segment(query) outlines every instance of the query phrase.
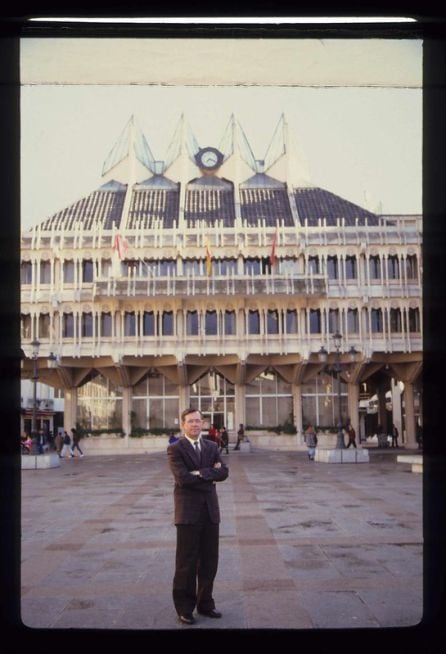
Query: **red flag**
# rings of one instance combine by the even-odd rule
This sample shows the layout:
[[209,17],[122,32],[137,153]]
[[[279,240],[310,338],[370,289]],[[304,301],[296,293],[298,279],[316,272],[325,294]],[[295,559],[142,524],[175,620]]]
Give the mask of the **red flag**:
[[121,261],[125,258],[128,250],[128,243],[126,239],[118,232],[115,236],[114,244],[113,245],[113,249],[117,251],[118,256]]
[[206,265],[207,275],[210,276],[212,271],[212,255],[210,249],[209,241],[207,237],[206,238]]
[[272,248],[270,257],[270,261],[271,267],[273,267],[276,261],[276,247],[277,237],[278,231],[276,226],[276,230],[273,239]]

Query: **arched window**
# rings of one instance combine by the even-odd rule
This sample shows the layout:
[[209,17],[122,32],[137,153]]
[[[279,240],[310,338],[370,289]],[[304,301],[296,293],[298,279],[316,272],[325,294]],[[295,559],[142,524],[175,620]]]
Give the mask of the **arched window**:
[[260,334],[260,316],[258,310],[249,310],[248,319],[248,334]]
[[310,316],[309,314],[310,322],[310,333],[313,334],[317,333],[321,333],[321,313],[319,309],[310,309]]
[[328,324],[329,329],[329,333],[334,334],[340,331],[340,322],[339,309],[330,309],[329,311],[328,318],[329,326]]
[[93,337],[93,320],[92,313],[83,313],[81,317],[81,337]]
[[297,327],[297,314],[296,310],[287,310],[286,315],[286,333],[289,334],[296,334],[298,330]]
[[267,334],[279,334],[279,318],[277,310],[268,310],[267,315]]
[[408,255],[406,259],[406,271],[407,279],[414,280],[412,279],[417,279],[418,273],[418,264],[416,255]]
[[101,336],[108,337],[112,336],[112,317],[111,313],[106,312],[101,314],[100,319],[100,330]]
[[235,311],[225,311],[224,318],[224,331],[225,335],[236,335],[236,316]]
[[327,259],[327,272],[329,279],[338,279],[339,274],[338,269],[338,260],[337,256],[328,256]]
[[162,315],[162,334],[165,335],[174,335],[173,312],[171,311],[164,311]]
[[70,260],[65,260],[63,263],[63,279],[64,283],[74,283],[74,272],[75,268],[74,265],[74,261]]
[[371,309],[371,329],[372,333],[383,333],[383,318],[382,311],[379,307],[379,309]]
[[21,263],[21,284],[31,284],[32,282],[32,263],[27,261]]
[[134,312],[125,312],[124,317],[124,335],[132,337],[136,335],[136,318]]
[[402,331],[402,327],[401,312],[399,308],[391,308],[390,311],[390,331],[393,332],[400,332]]
[[391,279],[399,279],[400,275],[399,268],[399,260],[397,256],[395,255],[389,255],[388,260],[388,278]]
[[155,335],[155,317],[153,311],[144,311],[143,318],[143,336],[151,336]]
[[50,315],[48,314],[40,314],[39,317],[39,337],[42,338],[49,338],[50,334]]
[[421,330],[420,317],[420,313],[418,308],[410,308],[408,317],[409,319],[409,332],[420,332]]
[[379,256],[370,256],[369,261],[369,275],[371,280],[377,280],[381,279],[381,273],[380,260]]
[[308,273],[317,274],[321,273],[320,272],[320,266],[319,257],[317,256],[309,256],[308,261]]
[[218,330],[217,329],[217,313],[214,309],[213,311],[207,310],[205,317],[205,335],[217,335]]
[[28,314],[21,314],[21,338],[27,339],[31,338],[31,316]]
[[345,261],[346,277],[348,279],[357,279],[357,260],[356,256],[347,256]]
[[358,309],[354,308],[355,309],[348,309],[347,314],[347,327],[348,333],[359,333],[359,322]]
[[85,283],[93,282],[93,273],[94,269],[93,262],[92,260],[83,260],[82,263],[82,281]]
[[74,337],[74,317],[72,313],[64,313],[62,319],[62,336],[65,338],[70,338]]
[[198,315],[197,311],[188,311],[186,317],[186,331],[187,335],[198,335],[199,331]]
[[41,261],[40,264],[40,283],[43,284],[47,284],[51,283],[51,263],[48,259],[48,261]]

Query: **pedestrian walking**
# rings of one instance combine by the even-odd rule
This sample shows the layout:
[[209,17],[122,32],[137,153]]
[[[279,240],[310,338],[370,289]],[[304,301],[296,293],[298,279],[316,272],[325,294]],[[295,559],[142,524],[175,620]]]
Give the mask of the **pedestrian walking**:
[[167,447],[169,465],[175,481],[174,494],[175,523],[177,530],[175,569],[172,592],[174,605],[180,622],[189,625],[195,622],[193,612],[196,606],[198,613],[211,618],[221,618],[221,613],[216,610],[213,594],[213,587],[218,565],[219,531],[220,514],[215,482],[224,481],[228,476],[228,468],[221,460],[217,445],[213,442],[201,437],[203,421],[201,412],[195,409],[187,409],[182,413],[181,420],[183,435],[177,443]]
[[305,439],[308,449],[308,459],[314,461],[316,449],[318,441],[316,431],[314,427],[310,424],[305,432]]
[[65,454],[69,454],[70,452],[71,440],[70,435],[66,432],[68,431],[64,431],[63,442],[62,448],[61,451],[59,455],[60,458],[65,458]]
[[399,433],[397,427],[393,424],[392,423],[392,428],[391,435],[392,439],[391,446],[397,448],[398,446],[398,439]]
[[57,433],[54,440],[55,441],[55,445],[56,453],[60,456],[63,445],[63,430],[59,428],[58,427]]
[[237,441],[234,450],[239,450],[240,448],[240,443],[244,441],[245,437],[245,433],[244,426],[243,424],[239,424],[239,429],[237,433]]
[[229,454],[229,448],[228,450],[229,442],[229,435],[224,425],[220,430],[220,452],[222,452],[224,448],[226,450],[226,454]]
[[346,447],[349,448],[352,444],[354,448],[358,447],[356,445],[356,434],[351,422],[349,422],[346,429],[347,434],[348,438],[348,443]]
[[78,450],[80,454],[80,458],[84,456],[79,444],[81,437],[81,436],[75,427],[71,429],[72,438],[72,442],[70,452],[71,457],[74,457],[74,449]]

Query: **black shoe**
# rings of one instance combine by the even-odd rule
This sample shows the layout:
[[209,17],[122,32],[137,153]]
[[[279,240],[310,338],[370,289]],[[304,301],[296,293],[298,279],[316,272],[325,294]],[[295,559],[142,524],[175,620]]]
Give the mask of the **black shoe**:
[[181,622],[185,624],[193,624],[195,623],[195,619],[192,614],[193,613],[183,613],[185,614],[180,614],[178,615],[180,622]]
[[209,611],[198,610],[198,613],[207,617],[214,618],[220,618],[222,617],[222,613],[214,609],[207,610]]

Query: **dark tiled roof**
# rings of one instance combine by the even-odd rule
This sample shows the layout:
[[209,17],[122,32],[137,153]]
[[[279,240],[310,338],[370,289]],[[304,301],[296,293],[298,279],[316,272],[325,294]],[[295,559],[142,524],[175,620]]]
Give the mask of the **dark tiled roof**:
[[213,225],[216,221],[222,221],[224,226],[233,227],[235,220],[235,209],[233,188],[232,184],[217,178],[209,178],[205,184],[200,178],[187,186],[184,217],[188,227],[194,226],[197,222],[202,221],[209,225]]
[[346,225],[353,226],[356,224],[356,219],[358,219],[358,224],[364,225],[366,221],[371,225],[378,225],[379,219],[377,215],[365,209],[326,190],[316,187],[312,188],[302,188],[294,189],[294,195],[300,222],[303,225],[306,219],[309,225],[317,225],[320,218],[321,222],[325,217],[327,225],[336,225],[336,220],[344,218]]
[[137,184],[133,187],[137,190],[146,189],[154,189],[175,190],[179,190],[179,184],[174,182],[166,177],[162,175],[155,175]]
[[241,213],[242,221],[246,221],[249,226],[254,226],[264,221],[266,225],[274,226],[281,220],[287,226],[293,226],[294,222],[289,203],[287,192],[284,188],[260,188],[256,186],[249,188],[240,188]]
[[175,220],[178,225],[179,199],[179,190],[168,190],[161,188],[156,188],[148,189],[141,185],[139,190],[133,190],[129,213],[128,227],[131,229],[151,229],[158,223],[164,228],[172,228]]
[[110,190],[110,183],[97,190],[66,208],[56,213],[41,224],[41,229],[46,230],[57,228],[69,230],[73,228],[76,224],[82,224],[84,229],[89,229],[99,224],[105,229],[112,229],[114,223],[119,226],[121,219],[126,190],[126,186],[121,184],[117,188],[120,190]]

